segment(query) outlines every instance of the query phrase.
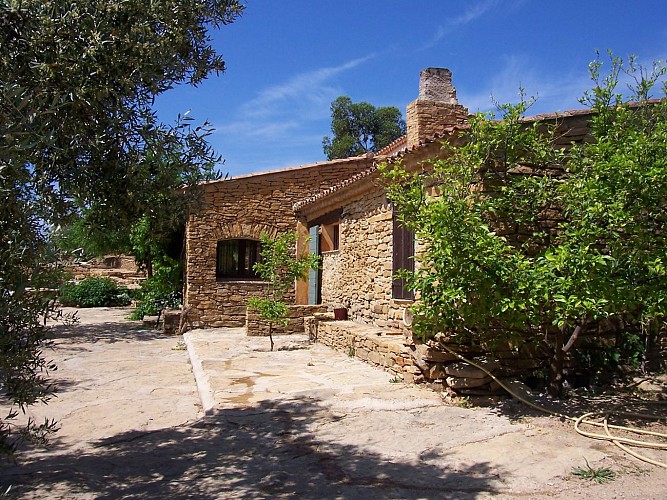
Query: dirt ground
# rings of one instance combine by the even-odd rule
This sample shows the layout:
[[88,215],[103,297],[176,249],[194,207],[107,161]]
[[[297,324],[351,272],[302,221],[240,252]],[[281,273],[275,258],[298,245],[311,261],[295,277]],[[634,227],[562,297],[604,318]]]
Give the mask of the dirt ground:
[[[667,470],[640,462],[609,443],[578,436],[568,422],[536,415],[517,403],[507,402],[488,408],[464,408],[445,404],[440,395],[423,388],[392,382],[390,375],[318,344],[311,345],[293,336],[278,339],[276,352],[266,352],[267,339],[249,338],[229,329],[191,331],[187,346],[181,337],[166,337],[135,322],[124,321],[127,309],[89,309],[80,311],[81,322],[75,326],[58,326],[53,329],[53,346],[44,353],[59,366],[52,376],[58,388],[58,397],[31,411],[38,418],[56,418],[62,426],[47,450],[22,450],[16,464],[2,464],[0,487],[17,498],[333,498],[349,499],[454,498],[592,498],[667,499]],[[576,478],[571,472],[574,467],[586,467],[586,461],[594,468],[608,468],[616,474],[612,481],[602,484]],[[592,402],[576,401],[577,411],[584,411]],[[665,461],[665,453],[650,452],[654,458]]]

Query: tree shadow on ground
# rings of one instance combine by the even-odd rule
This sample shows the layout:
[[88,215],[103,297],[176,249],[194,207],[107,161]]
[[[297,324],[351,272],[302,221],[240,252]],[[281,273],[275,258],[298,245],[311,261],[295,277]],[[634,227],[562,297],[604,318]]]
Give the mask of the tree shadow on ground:
[[[58,325],[49,327],[48,335],[48,340],[65,340],[69,343],[74,344],[89,344],[99,342],[109,343],[135,341],[148,341],[158,339],[171,338],[161,331],[149,326],[144,326],[139,322],[128,322],[107,322],[91,324],[79,324],[74,326],[62,325]],[[173,335],[174,339],[180,338]],[[72,347],[68,345],[68,350]]]
[[358,446],[316,439],[309,424],[334,417],[319,401],[311,399],[282,402],[266,402],[254,407],[224,410],[188,425],[152,432],[126,432],[95,443],[90,450],[51,450],[5,472],[2,484],[13,484],[17,495],[38,495],[45,492],[55,496],[109,498],[130,497],[153,498],[379,498],[429,498],[458,499],[477,498],[480,493],[493,493],[503,489],[503,471],[481,460],[473,464],[444,464],[443,457],[422,457],[412,460],[383,456]]
[[543,394],[535,394],[527,397],[528,401],[544,409],[541,411],[528,405],[517,399],[507,396],[501,396],[496,398],[491,402],[481,405],[490,407],[493,411],[514,421],[527,417],[550,416],[564,420],[573,420],[588,413],[617,415],[618,425],[645,425],[650,419],[642,418],[641,415],[653,415],[658,420],[667,421],[667,402],[658,400],[647,395],[642,398],[625,391],[609,391],[601,394],[595,394],[573,393],[567,397],[558,399],[549,397]]

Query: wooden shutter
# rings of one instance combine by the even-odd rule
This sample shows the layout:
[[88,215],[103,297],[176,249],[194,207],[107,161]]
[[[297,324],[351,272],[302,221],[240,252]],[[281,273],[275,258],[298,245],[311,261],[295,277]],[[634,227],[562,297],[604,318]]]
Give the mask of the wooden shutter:
[[[309,269],[308,280],[308,304],[314,305],[320,303],[319,297],[320,293],[319,286],[319,270]],[[319,255],[319,226],[317,225],[309,228],[309,253],[315,255]]]
[[[414,271],[414,250],[415,246],[414,239],[414,233],[403,225],[403,224],[394,212],[393,219],[393,274],[395,275],[400,269],[406,269],[409,271]],[[399,299],[413,300],[414,296],[413,291],[409,290],[405,279],[394,276],[392,283],[392,298]]]

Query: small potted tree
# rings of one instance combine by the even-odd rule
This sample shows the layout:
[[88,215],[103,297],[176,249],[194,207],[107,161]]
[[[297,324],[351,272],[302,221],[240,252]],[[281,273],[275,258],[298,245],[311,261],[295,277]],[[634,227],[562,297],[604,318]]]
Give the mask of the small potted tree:
[[316,269],[319,264],[319,256],[311,254],[296,255],[295,248],[298,235],[294,232],[285,232],[274,238],[262,234],[261,240],[260,261],[254,265],[254,269],[264,281],[268,281],[264,296],[249,298],[248,307],[256,310],[262,319],[268,322],[269,328],[269,336],[272,352],[274,347],[273,334],[274,323],[286,326],[289,309],[284,297],[294,286],[295,281],[307,278],[308,269]]

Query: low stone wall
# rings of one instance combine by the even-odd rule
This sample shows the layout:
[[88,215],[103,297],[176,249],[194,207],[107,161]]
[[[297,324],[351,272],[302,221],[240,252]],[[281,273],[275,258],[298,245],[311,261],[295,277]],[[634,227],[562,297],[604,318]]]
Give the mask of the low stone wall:
[[[388,371],[407,383],[430,383],[453,389],[456,393],[469,394],[486,394],[498,389],[488,375],[479,369],[461,361],[454,355],[436,348],[434,345],[416,344],[410,336],[392,334],[392,330],[370,326],[352,321],[323,321],[313,317],[305,319],[306,332],[310,338],[328,346]],[[502,366],[497,360],[493,360],[477,355],[473,360],[499,376]],[[512,373],[512,370],[504,370],[505,375]],[[466,355],[480,354],[467,351]]]
[[[537,372],[548,368],[550,358],[549,353],[528,342],[521,345],[496,345],[493,350],[479,346],[462,345],[439,338],[446,346],[482,368],[470,364],[444,349],[435,339],[422,344],[409,333],[398,334],[393,330],[352,321],[333,321],[333,315],[329,313],[304,318],[305,332],[311,339],[388,371],[407,383],[425,383],[463,395],[486,395],[502,391],[501,387],[489,374],[504,380],[524,380]],[[667,337],[661,336],[655,339],[654,347],[649,354],[650,369],[655,370],[665,366],[665,356],[667,344]],[[576,386],[579,372],[575,357],[569,354],[565,360],[565,367],[569,372],[568,380]],[[579,382],[587,383],[585,379]]]
[[221,281],[213,282],[209,288],[190,300],[187,306],[192,308],[191,318],[196,327],[242,327],[246,325],[247,305],[249,298],[262,296],[265,292],[267,283],[259,280],[239,281]]
[[[273,324],[273,334],[278,335],[301,333],[305,333],[304,317],[312,317],[313,314],[326,312],[326,306],[320,305],[291,305],[289,309],[287,326],[283,326],[279,324]],[[248,336],[269,336],[269,326],[268,322],[260,317],[257,311],[248,308],[246,312],[246,330]]]
[[313,339],[335,349],[379,367],[394,374],[402,380],[409,383],[413,383],[420,372],[413,362],[410,350],[403,335],[387,335],[389,330],[349,321],[322,321],[315,318],[306,318],[304,322],[306,327],[306,333]]
[[109,256],[102,258],[93,259],[87,262],[77,262],[65,263],[64,269],[74,280],[79,281],[91,277],[106,277],[113,280],[122,286],[126,286],[130,288],[137,288],[146,278],[146,273],[138,269],[134,257],[122,255],[120,256]]

